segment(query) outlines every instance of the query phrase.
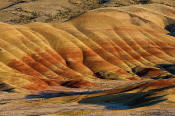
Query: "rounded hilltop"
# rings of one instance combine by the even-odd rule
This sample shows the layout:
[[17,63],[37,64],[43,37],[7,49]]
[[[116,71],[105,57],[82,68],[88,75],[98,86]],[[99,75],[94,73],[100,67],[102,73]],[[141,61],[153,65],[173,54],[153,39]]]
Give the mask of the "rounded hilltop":
[[[60,86],[82,88],[96,86],[94,79],[100,80],[100,79],[123,80],[135,80],[155,78],[164,78],[174,75],[166,71],[156,65],[165,64],[174,64],[174,47],[175,42],[174,37],[167,35],[168,31],[164,27],[171,24],[175,21],[174,9],[166,5],[154,4],[150,4],[148,5],[135,5],[131,7],[118,7],[120,8],[113,7],[103,8],[90,11],[64,23],[31,23],[23,25],[13,25],[4,23],[0,23],[0,47],[1,51],[0,58],[1,67],[3,77],[2,82],[14,87],[30,90],[43,90],[55,86]],[[8,75],[8,79],[4,78]]]
[[175,6],[175,2],[172,0],[59,0],[59,2],[56,0],[1,0],[0,3],[0,21],[2,22],[16,24],[24,24],[32,22],[63,22],[69,20],[82,14],[90,10],[99,8],[110,7],[120,7],[133,5],[138,4],[148,4],[157,3],[164,4],[170,6]]

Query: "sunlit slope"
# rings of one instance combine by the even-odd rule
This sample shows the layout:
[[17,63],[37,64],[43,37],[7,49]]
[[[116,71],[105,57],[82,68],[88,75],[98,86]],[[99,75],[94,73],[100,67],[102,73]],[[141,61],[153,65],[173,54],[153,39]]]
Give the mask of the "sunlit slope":
[[[2,23],[0,23],[0,65],[1,81],[15,87],[33,90],[39,89],[41,90],[46,89],[52,86],[57,86],[62,85],[72,87],[80,87],[93,86],[92,79],[103,76],[108,79],[136,79],[141,78],[134,74],[132,69],[136,67],[153,67],[159,64],[175,64],[175,38],[167,35],[168,32],[163,28],[167,25],[175,22],[173,12],[175,12],[173,8],[161,5],[143,6],[139,5],[137,6],[118,8],[107,8],[90,11],[76,18],[64,23],[60,24],[32,23],[25,25],[13,25]],[[156,68],[155,67],[156,73],[168,73]],[[154,73],[154,70],[150,70]]]

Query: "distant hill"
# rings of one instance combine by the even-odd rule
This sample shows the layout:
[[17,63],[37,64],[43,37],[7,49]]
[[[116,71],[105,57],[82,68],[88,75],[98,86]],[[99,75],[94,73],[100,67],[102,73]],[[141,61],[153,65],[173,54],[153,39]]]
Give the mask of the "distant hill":
[[167,5],[171,6],[175,6],[175,1],[173,0],[1,0],[0,3],[0,20],[1,22],[12,23],[18,23],[20,24],[32,22],[63,22],[72,18],[80,15],[90,10],[102,7],[115,7],[126,6],[136,4],[141,4],[158,3]]

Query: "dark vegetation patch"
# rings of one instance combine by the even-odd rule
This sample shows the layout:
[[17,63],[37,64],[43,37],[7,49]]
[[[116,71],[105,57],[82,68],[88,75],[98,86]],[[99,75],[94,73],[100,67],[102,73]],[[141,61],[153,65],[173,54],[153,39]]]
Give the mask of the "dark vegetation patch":
[[99,4],[103,4],[109,2],[111,0],[100,0],[99,3]]
[[139,0],[138,3],[145,4],[153,3],[150,1],[152,0]]
[[87,95],[97,93],[103,92],[105,90],[101,90],[97,91],[92,91],[78,92],[60,92],[56,93],[48,92],[42,92],[38,94],[32,94],[25,97],[31,99],[36,98],[43,98],[47,99],[57,97],[69,96],[78,95]]

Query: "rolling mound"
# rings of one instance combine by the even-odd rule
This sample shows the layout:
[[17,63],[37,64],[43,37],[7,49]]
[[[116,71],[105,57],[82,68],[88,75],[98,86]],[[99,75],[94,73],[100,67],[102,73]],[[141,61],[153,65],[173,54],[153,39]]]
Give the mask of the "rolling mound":
[[175,5],[175,1],[173,0],[58,0],[9,0],[1,0],[0,3],[0,22],[3,22],[13,24],[24,24],[32,22],[63,22],[71,19],[87,12],[90,10],[99,8],[108,7],[117,7],[128,6],[138,4],[149,4],[154,3],[165,4],[165,5],[174,7]]
[[47,89],[53,86],[61,86],[81,88],[92,86],[96,86],[94,80],[99,80],[99,78],[105,79],[134,80],[149,78],[157,78],[167,76],[172,76],[174,75],[156,66],[166,64],[175,64],[174,54],[175,50],[175,38],[168,35],[169,31],[165,30],[165,26],[175,23],[175,10],[170,7],[158,4],[151,4],[149,5],[138,5],[130,7],[110,8],[103,8],[90,11],[78,17],[64,23],[59,24],[53,23],[32,23],[24,25],[12,25],[4,23],[0,23],[0,81],[19,90],[39,90],[39,91]]

